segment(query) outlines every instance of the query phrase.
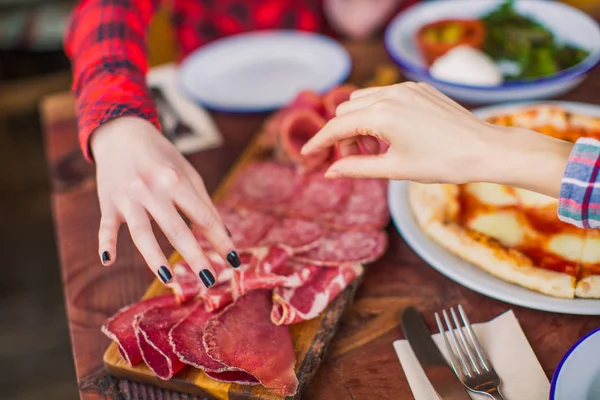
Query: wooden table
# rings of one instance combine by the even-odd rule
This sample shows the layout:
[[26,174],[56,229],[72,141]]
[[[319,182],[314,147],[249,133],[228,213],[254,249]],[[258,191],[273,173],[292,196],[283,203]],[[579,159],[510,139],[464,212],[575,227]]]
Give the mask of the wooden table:
[[[487,321],[512,307],[541,364],[549,377],[568,348],[580,337],[600,325],[600,317],[570,316],[537,311],[514,306],[488,298],[453,282],[430,267],[406,245],[394,228],[389,227],[390,247],[383,259],[369,267],[364,280],[329,349],[328,354],[306,395],[305,399],[411,399],[412,394],[392,346],[393,341],[403,336],[399,326],[399,314],[408,305],[416,306],[426,317],[433,330],[433,312],[449,305],[463,304],[473,322]],[[70,186],[60,182],[53,172],[53,202],[58,245],[60,253],[65,295],[79,389],[83,399],[128,398],[157,399],[184,399],[189,397],[127,381],[119,381],[107,375],[102,365],[102,355],[110,341],[100,333],[100,325],[120,307],[138,300],[154,277],[133,245],[125,229],[120,232],[117,264],[109,268],[102,267],[97,256],[97,231],[100,215],[91,168],[72,169],[72,176],[89,175]],[[264,116],[235,116],[216,114],[215,119],[226,139],[225,146],[193,155],[189,158],[204,178],[209,191],[213,191],[260,125]],[[44,119],[47,156],[50,168],[54,171],[62,158],[77,148],[76,127],[72,98],[68,93],[47,98],[42,107]],[[380,42],[348,46],[354,60],[354,70],[350,80],[364,83],[376,66],[389,61]],[[600,68],[596,70],[583,85],[569,94],[563,99],[600,104]],[[167,252],[172,251],[162,234],[159,239]]]

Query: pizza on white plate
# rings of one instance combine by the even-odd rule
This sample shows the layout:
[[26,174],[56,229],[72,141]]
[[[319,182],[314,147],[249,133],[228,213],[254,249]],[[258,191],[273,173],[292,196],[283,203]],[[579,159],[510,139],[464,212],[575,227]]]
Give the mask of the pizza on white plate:
[[[411,183],[409,187],[409,202],[416,220],[427,235],[453,253],[503,280],[552,296],[563,298],[600,298],[600,230],[581,229],[560,221],[557,216],[558,200],[529,191],[506,186],[487,183],[472,183],[461,185]],[[488,122],[506,126],[521,126],[561,139],[575,141],[580,137],[591,137],[600,138],[600,118],[574,114],[554,105],[540,105],[529,107],[513,113],[489,118]]]

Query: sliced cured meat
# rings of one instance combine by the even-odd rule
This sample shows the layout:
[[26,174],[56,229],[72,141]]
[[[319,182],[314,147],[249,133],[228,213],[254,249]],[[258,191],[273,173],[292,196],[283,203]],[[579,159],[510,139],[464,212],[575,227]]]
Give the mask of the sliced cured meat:
[[234,368],[238,368],[252,375],[264,386],[273,393],[289,397],[297,392],[298,384],[294,369],[296,358],[289,330],[287,326],[277,326],[272,323],[270,317],[272,303],[270,290],[255,290],[240,298],[234,303],[225,308],[223,312],[208,322],[204,332],[204,344],[208,355],[214,359]]
[[305,182],[299,195],[294,199],[287,212],[294,215],[304,216],[310,218],[321,218],[324,214],[335,213],[344,207],[353,191],[353,185],[351,180],[347,179],[326,179],[322,171],[318,171],[310,174],[305,178]]
[[209,312],[213,312],[222,308],[230,304],[233,300],[233,294],[231,286],[228,282],[215,286],[214,286],[204,292],[201,297],[204,301],[204,306],[205,310]]
[[352,182],[353,187],[351,194],[341,212],[328,214],[325,218],[333,227],[340,229],[380,229],[386,226],[389,221],[389,213],[387,197],[387,184],[384,180],[370,179],[357,179]]
[[257,258],[245,268],[238,269],[234,273],[234,277],[231,282],[231,286],[233,291],[233,297],[237,298],[253,290],[260,289],[270,289],[281,286],[288,287],[297,287],[302,285],[316,275],[320,268],[313,265],[299,263],[289,260],[289,254],[280,248],[276,247],[271,247],[269,253],[263,258]]
[[101,329],[104,334],[117,343],[120,353],[124,359],[130,366],[134,366],[142,361],[142,355],[138,345],[135,332],[134,323],[136,316],[145,312],[153,308],[169,306],[177,303],[176,297],[170,293],[166,295],[159,296],[141,301],[122,308],[110,318],[106,322]]
[[187,317],[200,304],[197,302],[190,302],[182,305],[178,304],[157,308],[151,309],[137,316],[134,323],[136,333],[136,337],[145,363],[160,379],[167,380],[171,378],[185,366],[173,351],[172,347],[169,340],[169,332],[176,324]]
[[323,109],[322,96],[314,91],[310,90],[304,90],[299,93],[287,109],[294,110],[299,110],[306,109],[313,110],[320,114],[323,114]]
[[270,210],[275,206],[279,206],[289,203],[302,184],[303,176],[298,170],[291,165],[277,162],[268,162],[257,162],[250,165],[240,172],[228,193],[227,203],[249,208]]
[[306,251],[316,246],[321,238],[326,234],[326,230],[325,226],[314,221],[299,218],[287,217],[281,219],[269,232],[265,238],[261,242],[262,245],[273,245],[277,244],[289,247],[292,252],[301,252]]
[[322,165],[330,158],[331,152],[331,148],[320,151],[310,156],[305,156],[300,153],[302,148],[325,124],[323,117],[313,110],[295,110],[290,112],[282,119],[280,135],[277,142],[276,153],[276,157],[279,161],[288,162],[301,166],[307,171],[313,170]]
[[[173,265],[174,278],[174,282],[170,285],[180,303],[185,302],[197,296],[203,296],[208,290],[201,281],[188,264],[184,262],[180,262]],[[227,282],[233,277],[233,268],[226,263],[220,255],[214,252],[207,252],[206,256],[210,262],[215,272],[215,278],[216,284]]]
[[235,383],[245,385],[258,385],[259,381],[251,375],[245,372],[241,371],[234,371],[214,372],[206,371],[205,374],[209,377],[218,381],[230,383]]
[[204,307],[200,306],[195,309],[191,314],[176,324],[171,330],[169,334],[169,341],[174,352],[182,363],[188,364],[204,371],[221,372],[233,369],[209,357],[204,347],[203,340],[204,330],[209,320],[214,317],[216,313],[206,311]]
[[369,263],[375,261],[385,253],[388,242],[386,232],[378,230],[358,231],[337,231],[331,230],[320,242],[318,246],[304,253],[299,254],[292,256],[297,260],[324,266],[337,266],[342,263],[352,262],[353,263]]
[[277,325],[287,325],[297,323],[315,318],[331,303],[336,296],[340,293],[357,277],[363,273],[363,269],[361,265],[357,263],[351,264],[343,264],[336,268],[320,268],[319,271],[310,281],[299,287],[293,288],[277,287],[273,292],[273,305],[271,315],[272,322]]
[[335,117],[337,107],[342,103],[350,99],[350,95],[358,88],[355,86],[350,84],[346,84],[337,87],[328,92],[323,98],[324,115],[326,119],[330,119]]
[[[236,209],[223,206],[218,206],[219,214],[224,224],[229,230],[233,242],[239,251],[256,246],[278,220],[275,216],[257,211],[245,209]],[[201,246],[205,250],[212,250],[213,246],[204,236],[198,228],[194,227],[193,232]]]

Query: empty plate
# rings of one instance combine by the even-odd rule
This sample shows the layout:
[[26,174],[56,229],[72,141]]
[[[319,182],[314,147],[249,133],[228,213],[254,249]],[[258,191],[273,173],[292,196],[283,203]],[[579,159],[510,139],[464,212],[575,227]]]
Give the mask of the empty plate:
[[254,112],[269,111],[282,107],[291,101],[300,90],[309,89],[322,93],[345,81],[351,71],[351,59],[346,50],[334,40],[318,34],[295,31],[258,31],[231,36],[218,40],[193,52],[182,62],[179,72],[179,79],[182,91],[195,101],[207,108],[215,110],[234,112]]

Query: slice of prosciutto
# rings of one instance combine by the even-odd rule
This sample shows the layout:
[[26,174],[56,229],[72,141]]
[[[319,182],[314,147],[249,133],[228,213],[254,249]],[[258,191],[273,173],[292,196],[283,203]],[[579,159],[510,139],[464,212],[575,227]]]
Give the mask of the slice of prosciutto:
[[337,212],[326,215],[325,218],[332,226],[338,229],[351,229],[355,230],[374,229],[382,229],[389,223],[389,212],[387,196],[387,182],[376,179],[357,179],[352,181],[353,186],[352,192],[342,210]]
[[256,290],[245,295],[226,308],[219,315],[208,322],[204,332],[204,343],[208,356],[226,365],[240,369],[252,375],[264,386],[273,393],[285,396],[292,396],[297,392],[298,382],[294,369],[296,358],[289,330],[287,326],[277,326],[272,323],[270,318],[272,303],[270,290]]
[[328,120],[335,117],[337,107],[342,103],[350,99],[350,95],[358,88],[356,86],[349,84],[344,84],[346,85],[341,85],[329,91],[323,98],[324,116]]
[[230,282],[226,282],[219,285],[214,286],[207,290],[200,296],[204,302],[204,306],[205,310],[209,312],[213,312],[218,310],[230,304],[233,300],[233,293]]
[[325,226],[317,222],[306,219],[290,217],[284,217],[271,229],[267,235],[261,242],[262,245],[281,245],[289,248],[291,252],[295,253],[307,251],[316,246],[322,238],[326,234],[327,230]]
[[278,162],[268,161],[256,162],[245,167],[236,177],[230,189],[226,200],[227,204],[253,209],[266,210],[271,210],[276,206],[280,207],[290,202],[303,184],[304,175],[292,165]]
[[296,260],[322,266],[329,266],[336,267],[340,264],[349,262],[356,263],[369,263],[374,261],[381,257],[386,251],[388,242],[387,234],[383,231],[379,230],[355,231],[338,231],[332,230],[319,242],[318,246],[306,252],[294,255],[293,258]]
[[169,339],[169,332],[176,324],[187,317],[193,310],[199,306],[199,302],[190,302],[185,304],[176,304],[159,308],[154,308],[136,316],[134,323],[137,341],[141,351],[143,359],[146,364],[160,379],[169,380],[185,366],[173,351]]
[[[277,217],[262,212],[236,208],[231,208],[221,205],[219,205],[218,210],[223,223],[229,230],[233,242],[236,246],[239,252],[257,245],[278,221]],[[212,250],[213,246],[204,236],[198,228],[194,227],[193,231],[196,238],[200,244],[203,250]]]
[[301,166],[306,171],[310,171],[323,165],[331,157],[331,148],[325,149],[309,156],[302,155],[300,151],[305,144],[325,125],[326,120],[314,110],[293,110],[283,117],[281,124],[281,130],[278,139],[275,151],[275,156],[279,161],[288,162]]
[[123,358],[130,366],[134,366],[142,361],[142,355],[137,342],[134,324],[137,315],[154,308],[163,307],[177,304],[176,296],[170,294],[155,297],[138,302],[122,308],[110,318],[106,322],[101,329],[104,334],[117,343],[120,353]]
[[297,287],[302,285],[307,282],[318,273],[319,267],[312,265],[295,262],[289,260],[289,253],[284,249],[278,246],[272,246],[262,251],[267,254],[256,256],[251,263],[244,268],[240,268],[234,272],[234,277],[231,282],[233,297],[237,298],[253,290],[260,289],[270,289],[281,286],[286,287]]
[[363,273],[363,267],[359,264],[354,263],[350,264],[343,264],[336,268],[320,268],[318,273],[308,282],[300,287],[290,288],[279,287],[273,290],[273,305],[271,313],[271,321],[277,325],[287,325],[297,323],[315,318],[332,302],[334,298],[346,288],[352,281]]
[[310,174],[305,178],[305,182],[298,196],[295,197],[292,203],[285,212],[288,214],[296,215],[314,219],[318,219],[322,218],[324,214],[337,213],[345,206],[353,190],[353,185],[351,180],[347,179],[328,179],[324,177],[324,171],[317,171]]
[[[207,289],[188,264],[184,262],[178,262],[173,266],[174,278],[171,288],[175,294],[179,302],[183,303],[195,297],[202,297],[211,289]],[[206,252],[205,254],[215,272],[215,280],[217,285],[225,282],[229,282],[233,274],[233,268],[227,264],[220,255],[214,252]]]

